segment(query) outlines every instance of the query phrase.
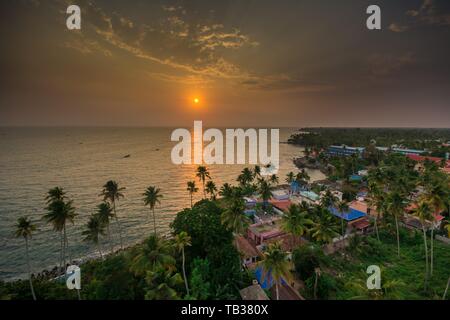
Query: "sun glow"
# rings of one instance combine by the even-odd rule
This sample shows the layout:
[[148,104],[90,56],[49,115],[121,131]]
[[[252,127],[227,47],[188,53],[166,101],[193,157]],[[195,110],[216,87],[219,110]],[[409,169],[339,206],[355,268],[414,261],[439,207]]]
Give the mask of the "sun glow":
[[199,98],[194,98],[193,100],[194,104],[199,104],[200,101]]

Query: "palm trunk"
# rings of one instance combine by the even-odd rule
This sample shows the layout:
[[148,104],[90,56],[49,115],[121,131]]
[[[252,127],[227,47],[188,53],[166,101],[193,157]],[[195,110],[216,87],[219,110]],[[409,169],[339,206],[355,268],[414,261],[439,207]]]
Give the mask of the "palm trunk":
[[60,234],[60,253],[59,268],[58,273],[61,272],[63,265],[62,266],[63,260],[63,246],[64,240],[63,236],[63,232],[61,229]]
[[344,221],[342,217],[341,218],[341,229],[342,237],[344,237]]
[[422,226],[424,239],[425,253],[426,262],[425,260],[426,267],[425,270],[425,280],[424,289],[426,290],[427,288],[429,275],[428,264],[428,250],[427,243],[426,232],[425,227],[423,222],[422,221]]
[[399,230],[398,219],[397,215],[393,216],[395,217],[396,231],[397,241],[398,257],[400,257],[400,243]]
[[31,266],[29,256],[28,238],[25,237],[26,247],[26,257],[28,269],[29,282],[32,295],[33,299],[34,300],[36,301],[37,300],[36,297],[34,290],[33,283],[32,284],[31,270]]
[[104,260],[102,252],[100,246],[99,242],[97,242],[97,248],[99,253],[102,260]]
[[443,295],[442,300],[445,300],[446,298],[447,293],[450,285],[450,276],[447,282],[447,285]]
[[206,199],[205,183],[205,180],[202,181],[203,187],[204,199]]
[[152,210],[153,216],[154,232],[155,237],[157,233],[156,226],[155,211],[153,207]]
[[77,289],[76,292],[77,290],[78,300],[81,300],[80,290]]
[[194,194],[190,193],[190,197],[191,209],[193,206],[193,195]]
[[375,222],[374,227],[375,225],[375,230],[378,242],[379,240],[380,242],[379,234],[378,230],[377,217],[375,217]]
[[187,280],[185,268],[185,256],[184,247],[182,250],[182,264],[183,276],[185,284],[187,295],[189,296],[190,293],[189,292],[188,282]]
[[63,266],[64,274],[66,271],[66,227],[64,224],[63,229]]
[[113,208],[115,219],[119,229],[119,233],[121,248],[123,251],[123,246],[122,233],[121,226],[117,216],[116,211],[115,201],[113,201]]
[[314,299],[317,300],[317,292],[318,278],[318,274],[316,271],[315,276],[314,291]]
[[107,223],[107,231],[109,244],[110,248],[110,252],[113,253],[114,250],[112,241],[111,236],[109,224],[109,220]]
[[433,252],[434,236],[434,229],[432,225],[431,234],[431,244],[430,261],[430,276],[434,275],[433,274],[433,256],[434,256]]
[[276,300],[279,300],[279,295],[278,282],[275,283],[276,289]]

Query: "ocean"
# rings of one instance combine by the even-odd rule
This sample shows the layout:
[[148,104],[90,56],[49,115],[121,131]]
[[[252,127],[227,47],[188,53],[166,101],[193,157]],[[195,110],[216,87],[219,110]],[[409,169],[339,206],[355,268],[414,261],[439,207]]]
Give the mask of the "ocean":
[[[195,201],[202,198],[201,185],[195,177],[196,165],[172,165],[170,154],[175,142],[169,141],[173,128],[0,128],[0,280],[22,277],[26,272],[25,248],[23,239],[14,239],[13,231],[18,217],[28,216],[39,226],[30,243],[30,257],[33,271],[37,272],[54,267],[59,262],[59,234],[41,219],[45,211],[45,193],[52,187],[59,186],[64,188],[76,207],[77,216],[74,225],[68,225],[67,230],[70,255],[72,259],[85,258],[96,254],[96,247],[82,241],[82,232],[88,219],[102,199],[99,195],[106,181],[115,179],[124,190],[125,198],[118,203],[117,214],[121,222],[125,245],[132,245],[142,240],[152,232],[153,226],[148,207],[144,207],[142,194],[150,184],[160,188],[163,195],[162,203],[156,210],[157,229],[162,232],[169,232],[169,225],[179,211],[190,206],[189,194],[186,190],[186,181],[196,180],[200,190],[195,196]],[[209,165],[208,169],[218,188],[225,182],[235,184],[237,176],[246,165]],[[280,184],[284,182],[286,173],[290,171],[298,172],[291,159],[302,154],[302,148],[280,142]],[[280,129],[280,141],[284,142],[295,129]],[[114,223],[111,228],[116,249],[120,244],[117,227]],[[312,180],[322,179],[323,175],[317,171],[309,171]],[[100,243],[105,251],[108,247],[105,238]]]

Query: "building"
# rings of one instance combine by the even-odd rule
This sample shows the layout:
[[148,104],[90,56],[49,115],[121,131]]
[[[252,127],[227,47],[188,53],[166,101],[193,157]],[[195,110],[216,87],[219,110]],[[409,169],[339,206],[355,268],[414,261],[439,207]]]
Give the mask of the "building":
[[[350,147],[343,145],[340,146],[334,145],[328,147],[327,153],[331,156],[350,156],[354,154],[361,156],[365,150],[365,147]],[[392,152],[401,154],[406,155],[420,155],[426,152],[425,150],[421,150],[402,148],[395,147],[391,148],[385,147],[376,147],[379,151],[388,152]]]
[[254,284],[241,290],[240,291],[241,298],[244,300],[270,300],[265,292],[258,283],[257,280],[254,280]]
[[350,147],[343,145],[340,146],[334,145],[328,147],[327,152],[330,156],[350,156],[354,154],[361,156],[365,149],[364,147]]
[[248,268],[252,268],[257,262],[259,259],[259,253],[256,249],[254,245],[247,239],[242,236],[238,235],[235,238],[235,245],[239,252],[241,253],[242,265]]

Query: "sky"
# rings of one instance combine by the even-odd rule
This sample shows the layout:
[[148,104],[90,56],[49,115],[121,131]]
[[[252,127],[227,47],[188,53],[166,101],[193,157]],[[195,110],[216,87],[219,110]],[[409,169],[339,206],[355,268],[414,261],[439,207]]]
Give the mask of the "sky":
[[[450,0],[348,0],[344,1],[294,0],[190,0],[183,1],[133,0],[76,0],[2,0],[0,4],[0,126],[192,126],[194,120],[202,120],[207,127],[300,127],[307,126],[350,127],[450,127]],[[68,30],[66,26],[66,7],[76,3],[81,9],[81,30]],[[381,9],[381,30],[368,30],[366,26],[366,7],[376,3]]]

